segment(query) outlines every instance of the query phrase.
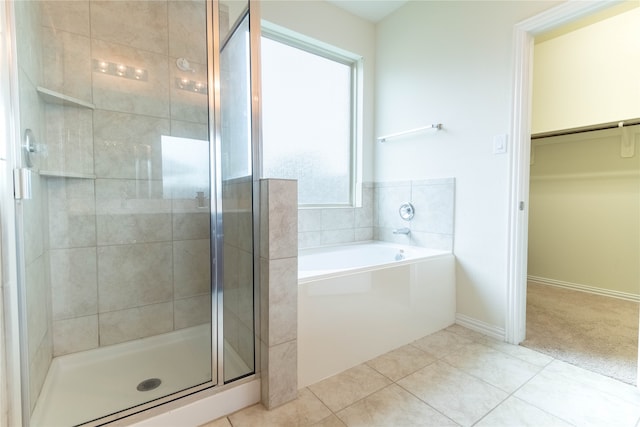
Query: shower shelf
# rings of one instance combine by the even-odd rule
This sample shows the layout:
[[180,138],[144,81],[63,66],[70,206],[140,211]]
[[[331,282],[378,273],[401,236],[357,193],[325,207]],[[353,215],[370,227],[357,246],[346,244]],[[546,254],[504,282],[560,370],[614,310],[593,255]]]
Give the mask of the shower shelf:
[[96,179],[96,175],[83,173],[67,172],[58,171],[40,170],[39,173],[40,176],[51,177],[67,178],[88,179]]
[[87,102],[80,99],[69,96],[40,86],[37,86],[37,91],[41,97],[46,103],[63,105],[79,107],[90,109],[95,109],[95,104]]

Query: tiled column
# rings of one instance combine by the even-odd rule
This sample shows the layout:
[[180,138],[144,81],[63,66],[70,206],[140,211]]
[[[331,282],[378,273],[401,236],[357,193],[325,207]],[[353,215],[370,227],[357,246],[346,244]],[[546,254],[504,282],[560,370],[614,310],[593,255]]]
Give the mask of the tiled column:
[[261,181],[260,195],[261,207],[260,222],[261,232],[260,250],[261,268],[261,360],[262,402],[267,409],[271,409],[290,401],[297,397],[297,257],[298,248],[297,215],[297,180],[266,179]]

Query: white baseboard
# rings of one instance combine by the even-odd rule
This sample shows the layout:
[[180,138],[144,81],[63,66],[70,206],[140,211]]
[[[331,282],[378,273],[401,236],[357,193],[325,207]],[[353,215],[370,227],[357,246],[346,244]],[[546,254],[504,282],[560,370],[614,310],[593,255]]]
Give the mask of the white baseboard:
[[504,328],[500,328],[459,313],[456,313],[456,324],[481,333],[496,339],[503,341],[505,340],[505,332]]
[[574,290],[604,296],[616,298],[634,302],[640,302],[640,295],[617,291],[568,282],[529,275],[526,280],[541,284]]

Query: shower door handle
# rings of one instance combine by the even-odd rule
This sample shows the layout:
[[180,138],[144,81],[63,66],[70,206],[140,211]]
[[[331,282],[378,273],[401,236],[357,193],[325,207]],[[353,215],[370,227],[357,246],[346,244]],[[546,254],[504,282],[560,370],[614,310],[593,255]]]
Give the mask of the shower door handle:
[[14,198],[17,200],[28,200],[32,198],[32,170],[25,168],[21,168],[17,169],[14,169],[13,173],[14,183]]

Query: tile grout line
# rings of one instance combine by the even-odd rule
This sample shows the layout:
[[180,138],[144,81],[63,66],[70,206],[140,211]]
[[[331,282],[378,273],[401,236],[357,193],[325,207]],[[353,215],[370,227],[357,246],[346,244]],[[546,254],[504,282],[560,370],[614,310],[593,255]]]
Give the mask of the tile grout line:
[[[453,331],[448,331],[462,337],[469,339],[490,349],[501,353],[502,354],[530,364],[539,368],[538,372],[519,386],[512,392],[510,393],[500,387],[494,385],[489,383],[483,379],[454,366],[443,360],[447,355],[451,354],[451,352],[439,359],[451,367],[460,371],[482,382],[506,393],[507,393],[507,396],[472,425],[476,425],[507,400],[512,397],[534,407],[551,416],[559,419],[573,426],[574,424],[556,415],[552,414],[545,410],[531,403],[516,396],[515,395],[518,391],[539,375],[552,363],[557,359],[550,356],[551,360],[543,366],[535,365],[523,359],[505,352],[501,351],[473,338],[459,334]],[[527,349],[533,351],[535,350]]]
[[[507,395],[501,402],[489,411],[481,418],[472,425],[478,424],[481,421],[507,400],[512,397],[534,407],[551,416],[559,419],[573,426],[574,424],[557,415],[549,413],[549,412],[527,401],[515,396],[517,392],[539,375],[550,365],[557,359],[547,355],[551,360],[543,366],[535,365],[519,357],[515,356],[496,348],[494,348],[484,343],[473,338],[466,337],[453,331],[449,331],[460,336],[470,339],[475,342],[506,355],[528,363],[532,365],[540,368],[536,374],[523,383],[512,392]],[[501,390],[506,392],[505,390],[488,383],[482,379],[475,376],[476,375],[468,374],[475,378]],[[528,348],[522,347],[533,352],[544,354]],[[483,340],[491,337],[484,336]],[[448,364],[444,359],[443,362]],[[453,366],[449,364],[449,366]]]
[[[341,418],[337,415],[337,412],[340,412],[350,407],[351,407],[364,400],[376,393],[394,384],[392,380],[388,379],[392,382],[376,390],[344,407],[335,412],[324,403],[324,401],[317,396],[316,397],[320,400],[322,404],[328,408],[331,413],[337,417],[340,421],[344,423]],[[387,378],[386,375],[385,378]],[[315,397],[315,392],[314,395]]]
[[[376,391],[361,399],[359,401],[363,400],[380,391],[393,385],[395,385],[415,398],[439,414],[459,425],[456,421],[452,419],[448,416],[432,406],[413,393],[402,386],[398,382],[435,363],[442,360],[433,354],[427,352],[420,348],[411,344],[414,342],[407,344],[417,349],[423,353],[432,357],[435,359],[424,366],[402,377],[397,380],[393,380],[367,363],[368,361],[363,363],[380,374],[389,379],[392,383],[386,386],[381,389]],[[356,402],[352,404],[343,409],[343,410],[355,404]],[[343,420],[336,414],[335,414],[338,419]]]
[[[408,393],[433,410],[454,422],[451,418],[442,413],[400,385],[397,382],[418,371],[434,363],[439,360],[438,358],[413,372],[404,376],[396,381],[376,369],[367,363],[375,358],[362,363],[386,379],[390,381],[390,383],[368,394],[335,412],[324,403],[321,398],[314,393],[309,387],[305,387],[332,413],[341,423],[346,425],[343,420],[337,413],[347,409],[359,403],[377,393],[393,385],[395,385]],[[417,347],[413,346],[422,352],[433,357],[433,355]],[[329,415],[322,420],[324,420],[330,417]],[[390,353],[388,352],[384,354]]]
[[300,392],[300,390],[307,390],[317,399],[321,402],[323,406],[324,406],[332,413],[334,413],[325,403],[310,387],[311,386],[307,386],[302,389],[299,389],[298,392]]
[[[416,370],[411,373],[404,376],[395,381],[390,379],[393,383],[404,391],[408,393],[427,406],[437,413],[450,420],[455,424],[460,425],[457,422],[439,410],[423,400],[421,398],[405,388],[400,384],[398,382],[435,363],[439,361],[446,363],[443,358],[452,353],[453,352],[449,352],[444,355],[440,356],[435,355],[426,351],[419,347],[413,344],[419,340],[415,340],[408,344],[407,344],[427,355],[435,359],[424,366]],[[371,368],[380,373],[379,371],[372,367]]]
[[397,384],[400,387],[405,391],[411,395],[430,408],[437,413],[450,420],[457,425],[461,425],[456,421],[454,420],[450,417],[431,405],[420,398],[410,391],[405,389],[401,385]]
[[[543,370],[555,359],[551,359],[553,360],[543,367],[534,375],[523,383],[512,392],[507,395],[503,400],[490,410],[482,417],[472,425],[476,425],[479,423],[496,409],[503,404],[509,399],[512,398],[520,400],[528,405],[532,406],[541,411],[552,417],[557,418],[570,425],[574,426],[574,424],[557,415],[552,414],[545,410],[532,403],[525,400],[515,395],[516,393],[544,371]],[[479,378],[478,378],[480,381],[485,381]]]

